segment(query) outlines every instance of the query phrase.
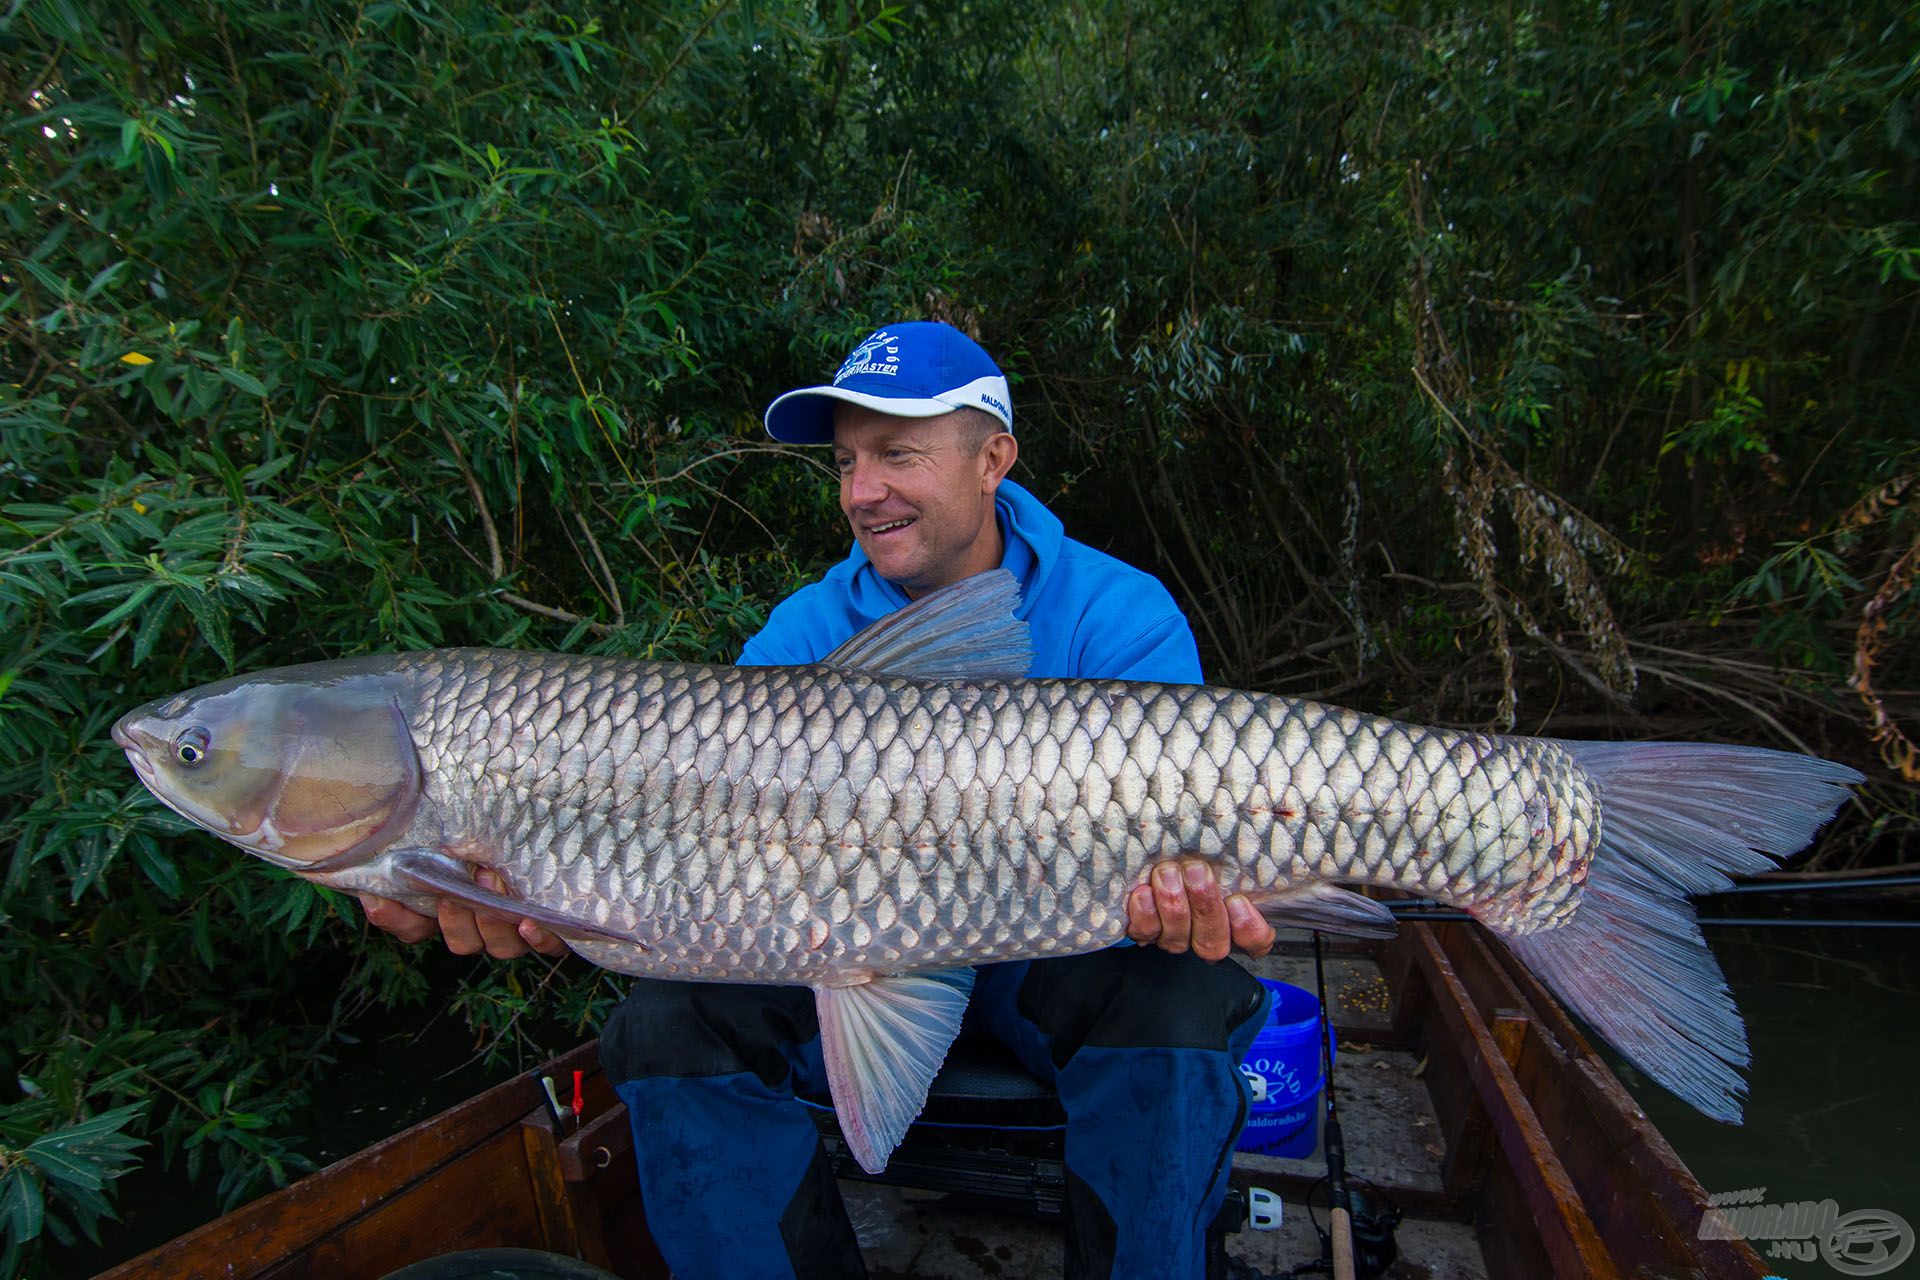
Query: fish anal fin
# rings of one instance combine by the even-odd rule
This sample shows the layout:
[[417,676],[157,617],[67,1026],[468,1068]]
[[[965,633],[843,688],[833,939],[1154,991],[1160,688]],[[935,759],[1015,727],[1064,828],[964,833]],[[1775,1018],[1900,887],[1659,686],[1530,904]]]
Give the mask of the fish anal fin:
[[1364,938],[1393,938],[1397,932],[1395,917],[1384,904],[1329,882],[1317,882],[1273,894],[1256,904],[1259,912],[1272,926],[1309,929]]
[[564,936],[598,939],[638,946],[634,940],[595,924],[534,902],[487,890],[474,882],[467,864],[432,849],[402,849],[386,855],[389,874],[396,883],[413,892],[454,901],[469,908],[512,919],[529,919]]
[[815,988],[823,1054],[836,1113],[852,1154],[865,1171],[879,1174],[924,1104],[930,1087],[960,1026],[973,984],[973,971],[965,970],[878,977],[855,985]]
[[1029,674],[1033,656],[1028,624],[1014,615],[1020,600],[1019,585],[1007,569],[995,569],[962,580],[927,595],[867,626],[822,659],[822,665],[872,675],[890,675],[926,679],[1019,679]]

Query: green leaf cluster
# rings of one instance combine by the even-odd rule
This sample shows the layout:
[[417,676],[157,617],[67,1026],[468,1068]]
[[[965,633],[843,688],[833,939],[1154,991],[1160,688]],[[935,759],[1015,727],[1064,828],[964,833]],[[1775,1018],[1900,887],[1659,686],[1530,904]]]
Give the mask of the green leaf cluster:
[[80,1236],[98,1242],[100,1221],[114,1216],[105,1190],[134,1162],[142,1140],[123,1131],[141,1113],[138,1105],[104,1111],[79,1121],[54,1127],[55,1112],[43,1099],[32,1098],[0,1108],[0,1222],[4,1222],[4,1234],[0,1236],[0,1269],[16,1275],[26,1250],[44,1233],[67,1245]]

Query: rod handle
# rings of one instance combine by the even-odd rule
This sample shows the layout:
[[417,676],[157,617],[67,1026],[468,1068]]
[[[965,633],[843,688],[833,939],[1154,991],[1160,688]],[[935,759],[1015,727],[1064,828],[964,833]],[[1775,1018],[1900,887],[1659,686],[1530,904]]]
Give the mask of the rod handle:
[[1351,1214],[1345,1207],[1334,1207],[1331,1212],[1332,1258],[1334,1280],[1355,1280],[1356,1273],[1352,1239]]

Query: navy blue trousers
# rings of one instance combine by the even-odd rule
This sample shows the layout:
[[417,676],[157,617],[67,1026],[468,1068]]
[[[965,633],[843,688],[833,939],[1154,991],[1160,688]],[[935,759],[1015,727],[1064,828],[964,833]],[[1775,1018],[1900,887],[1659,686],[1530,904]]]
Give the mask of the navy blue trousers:
[[[1144,947],[1119,947],[1095,954],[979,968],[968,1020],[1005,1042],[1037,1076],[1055,1086],[1066,1115],[1068,1277],[1202,1278],[1207,1230],[1225,1195],[1234,1144],[1250,1099],[1238,1067],[1266,1011],[1266,991],[1241,968]],[[630,1112],[648,1225],[678,1280],[808,1280],[865,1276],[852,1230],[813,1123],[796,1094],[826,1095],[813,994],[804,988],[641,980],[602,1032],[601,1060]]]

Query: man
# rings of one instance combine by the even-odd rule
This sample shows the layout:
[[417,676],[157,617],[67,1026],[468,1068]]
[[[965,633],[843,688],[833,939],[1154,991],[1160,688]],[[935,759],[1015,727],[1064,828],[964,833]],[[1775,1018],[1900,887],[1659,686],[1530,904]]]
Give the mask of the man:
[[[1017,578],[1035,652],[1033,676],[1200,682],[1193,632],[1158,581],[1069,538],[1039,500],[1006,478],[1017,457],[1007,382],[984,350],[947,324],[907,323],[876,331],[847,357],[831,385],[788,392],[767,409],[766,430],[784,443],[830,444],[855,545],[846,560],[778,606],[741,654],[742,665],[811,664],[863,627],[934,589],[999,566]],[[1129,934],[1147,946],[979,969],[968,1020],[1004,1041],[1059,1092],[1067,1120],[1068,1274],[1076,1276],[1201,1276],[1206,1232],[1225,1191],[1233,1141],[1245,1116],[1245,1086],[1237,1068],[1264,1010],[1264,990],[1237,966],[1211,966],[1234,944],[1258,956],[1272,947],[1273,931],[1240,895],[1223,901],[1209,868],[1197,859],[1163,863],[1128,898]],[[863,1275],[851,1227],[801,1095],[824,1096],[826,1087],[811,992],[792,988],[639,979],[602,1034],[601,1058],[631,1113],[649,1225],[678,1277],[822,1277]],[[454,951],[504,956],[561,945],[539,928],[442,907],[438,922],[368,899],[369,919],[413,941],[440,930]]]

